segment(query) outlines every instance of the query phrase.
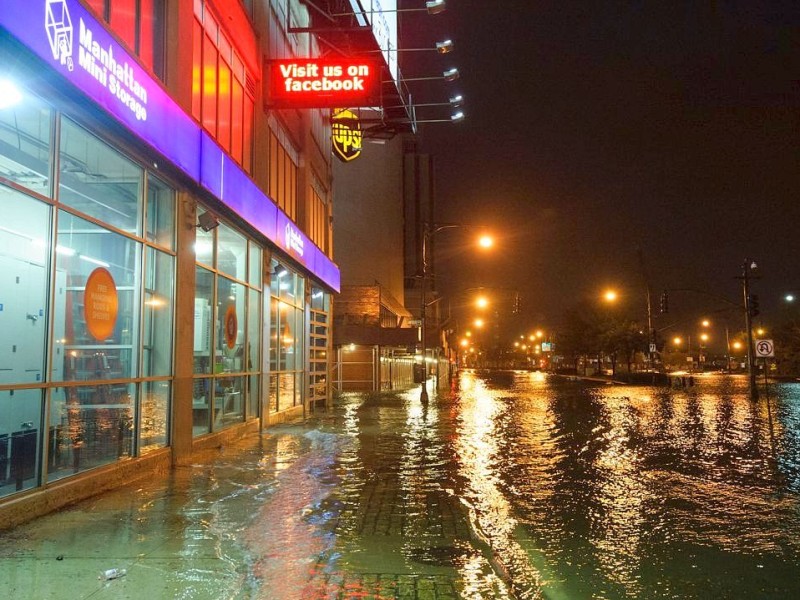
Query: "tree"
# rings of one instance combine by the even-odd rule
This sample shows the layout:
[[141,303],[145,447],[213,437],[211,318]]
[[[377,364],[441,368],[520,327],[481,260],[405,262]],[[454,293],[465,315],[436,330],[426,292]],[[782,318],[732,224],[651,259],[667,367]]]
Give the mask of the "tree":
[[794,317],[777,327],[775,331],[776,360],[777,366],[777,374],[783,376],[789,376],[796,377],[800,376],[800,317]]

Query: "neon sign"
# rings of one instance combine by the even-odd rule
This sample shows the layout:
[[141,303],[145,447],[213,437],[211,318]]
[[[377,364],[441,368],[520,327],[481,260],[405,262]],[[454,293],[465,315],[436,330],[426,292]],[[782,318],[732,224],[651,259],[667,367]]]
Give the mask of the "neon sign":
[[285,229],[285,235],[286,247],[290,250],[292,250],[302,257],[304,253],[304,241],[299,231],[294,228],[290,223],[287,223]]
[[348,162],[355,159],[361,154],[363,137],[358,116],[350,110],[341,110],[335,112],[331,119],[332,142],[333,148],[338,158],[344,162]]
[[379,103],[380,70],[376,61],[368,60],[329,60],[307,58],[303,59],[268,60],[266,66],[268,88],[266,93],[268,105],[273,108],[331,108],[344,105],[351,106],[373,106]]
[[[90,100],[93,108],[101,108],[141,140],[170,161],[191,179],[207,190],[271,241],[291,251],[292,257],[318,279],[336,291],[340,290],[340,273],[336,264],[297,228],[288,237],[292,246],[286,244],[285,226],[288,219],[244,171],[169,95],[137,62],[78,0],[0,0],[0,47],[5,50],[5,45],[13,36],[46,65],[61,76]],[[0,64],[0,70],[24,83],[26,79],[39,77],[35,70],[27,69],[27,61],[11,64]],[[378,85],[378,71],[371,85]]]

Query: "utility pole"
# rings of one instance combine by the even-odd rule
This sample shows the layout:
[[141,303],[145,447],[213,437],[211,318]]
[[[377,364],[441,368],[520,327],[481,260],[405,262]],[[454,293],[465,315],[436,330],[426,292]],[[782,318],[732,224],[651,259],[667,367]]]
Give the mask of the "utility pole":
[[429,400],[427,389],[427,378],[428,374],[427,370],[426,353],[426,337],[427,333],[426,322],[427,303],[426,300],[426,290],[428,274],[428,250],[429,226],[426,220],[422,225],[422,246],[421,250],[422,268],[420,298],[421,298],[420,311],[421,352],[422,364],[422,377],[420,399],[422,405],[427,407]]
[[742,275],[743,289],[745,320],[747,336],[747,345],[748,367],[749,391],[750,399],[754,401],[758,400],[758,392],[756,380],[756,369],[754,351],[754,345],[752,329],[752,313],[750,287],[750,281],[754,276],[750,273],[758,267],[755,262],[746,259],[743,263],[742,268]]

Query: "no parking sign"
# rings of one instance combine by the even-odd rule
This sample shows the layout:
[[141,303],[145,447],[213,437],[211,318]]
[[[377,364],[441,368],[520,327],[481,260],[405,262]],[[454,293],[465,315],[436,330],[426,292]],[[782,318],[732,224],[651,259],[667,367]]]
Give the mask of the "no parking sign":
[[773,340],[769,339],[764,339],[760,340],[755,340],[755,357],[768,358],[775,356],[775,351],[774,347]]

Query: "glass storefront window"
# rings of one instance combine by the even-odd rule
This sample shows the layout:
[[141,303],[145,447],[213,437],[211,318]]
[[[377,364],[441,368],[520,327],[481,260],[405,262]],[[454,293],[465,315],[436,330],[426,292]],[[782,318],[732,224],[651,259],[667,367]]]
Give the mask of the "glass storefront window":
[[[52,110],[44,102],[30,97],[13,109],[0,109],[0,178],[16,183],[14,189],[0,183],[0,289],[0,337],[11,342],[0,346],[0,497],[169,444],[173,353],[176,202],[174,190],[85,129]],[[35,198],[29,191],[55,199],[57,208]],[[60,174],[57,194],[53,195],[51,170]]]
[[[0,226],[0,289],[3,293],[0,314],[0,334],[2,338],[13,343],[0,344],[0,385],[44,382],[48,313],[49,234],[51,209],[48,205],[9,188],[0,185],[0,211],[4,217]],[[5,434],[12,425],[4,426],[4,418],[0,413],[0,435]]]
[[56,278],[62,284],[57,287],[55,299],[55,330],[63,341],[64,360],[54,365],[53,379],[66,381],[132,378],[137,376],[135,344],[138,340],[138,267],[141,246],[132,240],[63,211],[59,211],[56,244]]
[[27,95],[24,100],[12,106],[0,109],[0,176],[43,196],[50,197],[51,136],[52,132],[53,113],[51,109],[37,98]]
[[175,195],[172,189],[155,177],[149,176],[147,190],[147,213],[146,236],[149,241],[168,250],[173,250],[175,243]]
[[242,235],[224,224],[220,224],[218,228],[217,269],[221,272],[232,277],[247,282],[247,239]]
[[244,421],[245,417],[257,415],[258,398],[249,399],[248,373],[257,377],[260,372],[261,290],[245,283],[248,279],[248,256],[261,256],[261,249],[231,227],[221,223],[214,231],[216,235],[209,235],[201,240],[209,245],[200,255],[201,238],[198,234],[197,262],[216,256],[215,269],[197,268],[195,303],[194,360],[194,373],[211,377],[195,380],[194,407],[194,435],[200,435]]
[[248,387],[246,396],[247,408],[246,414],[248,418],[254,418],[258,416],[260,393],[261,377],[257,375],[252,375],[247,378]]
[[0,391],[0,496],[35,487],[39,482],[40,477],[39,466],[43,435],[41,431],[43,406],[41,389],[13,390]]
[[[199,227],[196,229],[195,252],[197,262],[210,267],[214,266],[214,252],[215,230],[206,231]],[[198,211],[198,217],[207,211],[200,209]]]
[[245,311],[246,299],[244,286],[222,277],[218,277],[217,303],[218,309],[216,320],[218,327],[216,338],[215,373],[243,372]]
[[257,288],[261,289],[262,279],[262,251],[260,247],[252,243],[249,246],[249,268],[248,283]]
[[194,373],[207,374],[211,373],[212,313],[214,286],[214,273],[197,266],[196,273],[196,283],[194,315],[194,343],[193,347],[194,357]]
[[143,169],[68,119],[62,117],[59,164],[59,201],[98,220],[132,234],[141,235]]
[[140,451],[145,452],[166,446],[169,442],[171,381],[148,381],[142,383],[142,392],[140,416]]
[[261,360],[261,340],[260,336],[261,322],[261,293],[252,288],[247,290],[249,298],[248,303],[247,336],[247,341],[244,370],[248,372],[259,371]]
[[304,321],[304,282],[303,278],[272,258],[270,288],[271,292],[270,311],[270,372],[271,372],[269,405],[271,410],[284,410],[302,403],[302,378],[304,371]]
[[147,248],[143,316],[143,340],[142,377],[168,376],[172,373],[174,294],[175,257],[152,248]]
[[113,462],[123,457],[131,456],[133,447],[133,428],[135,383],[114,383],[99,385],[57,388],[52,391],[50,405],[50,444],[48,460],[48,481],[57,480],[75,473]]

